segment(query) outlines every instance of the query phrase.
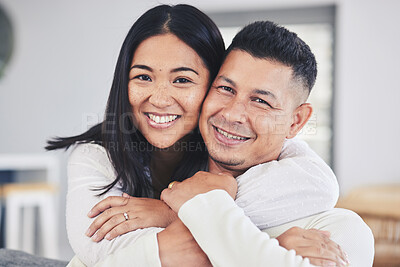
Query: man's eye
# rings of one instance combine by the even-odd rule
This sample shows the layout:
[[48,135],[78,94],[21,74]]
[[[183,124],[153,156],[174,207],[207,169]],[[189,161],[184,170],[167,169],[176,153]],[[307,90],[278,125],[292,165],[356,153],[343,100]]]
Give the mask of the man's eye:
[[267,106],[272,107],[269,103],[262,99],[258,98],[257,98],[253,100],[255,101],[255,102],[267,105]]
[[151,78],[147,75],[138,75],[136,76],[132,79],[137,79],[145,81],[151,81]]
[[234,92],[232,88],[227,86],[221,86],[217,87],[223,90],[226,91],[233,93]]
[[185,78],[179,78],[175,80],[174,83],[190,83],[191,81]]

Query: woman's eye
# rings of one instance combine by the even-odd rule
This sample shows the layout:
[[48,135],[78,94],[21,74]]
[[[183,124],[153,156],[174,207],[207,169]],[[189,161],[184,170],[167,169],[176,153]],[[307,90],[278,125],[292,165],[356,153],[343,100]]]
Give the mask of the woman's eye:
[[187,83],[191,82],[191,81],[185,78],[179,78],[175,80],[174,83]]
[[136,79],[137,79],[145,81],[151,81],[151,78],[147,75],[138,75],[133,78]]

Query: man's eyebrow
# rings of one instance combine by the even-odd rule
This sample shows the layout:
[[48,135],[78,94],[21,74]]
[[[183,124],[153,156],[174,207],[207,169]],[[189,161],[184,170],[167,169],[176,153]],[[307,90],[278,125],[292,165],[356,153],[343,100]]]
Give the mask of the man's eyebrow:
[[225,76],[222,75],[217,78],[220,79],[221,79],[230,84],[234,87],[236,87],[236,83],[232,80],[229,78]]
[[136,68],[150,71],[151,72],[154,70],[148,66],[144,65],[136,64],[138,65],[133,65],[130,70],[133,70],[131,69]]
[[173,73],[184,71],[189,71],[193,72],[198,75],[199,75],[198,72],[191,68],[187,67],[178,67],[180,68],[176,68],[171,71]]
[[257,89],[253,90],[253,93],[256,94],[266,95],[271,97],[275,99],[277,99],[277,97],[271,92],[267,90]]

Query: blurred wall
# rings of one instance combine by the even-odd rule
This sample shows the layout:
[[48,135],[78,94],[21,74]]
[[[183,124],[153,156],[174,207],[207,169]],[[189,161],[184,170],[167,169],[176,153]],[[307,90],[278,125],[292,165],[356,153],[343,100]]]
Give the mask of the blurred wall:
[[[85,126],[94,124],[103,114],[116,60],[124,37],[134,20],[147,9],[156,5],[158,1],[140,1],[72,0],[64,1],[42,0],[0,0],[1,4],[11,17],[15,33],[15,47],[13,56],[4,76],[0,81],[0,153],[42,153],[46,137],[57,135],[65,136],[81,133]],[[200,3],[193,1],[182,1],[196,6],[206,12],[225,12],[250,9],[277,8],[331,4],[337,4],[337,42],[335,108],[334,114],[335,128],[335,168],[343,194],[356,186],[367,184],[400,182],[400,118],[400,86],[398,80],[400,73],[399,33],[400,19],[397,13],[400,8],[400,2],[396,0],[301,0],[271,0],[260,4],[258,0],[231,0],[219,1],[205,0]],[[67,260],[72,254],[63,231],[61,238],[62,257]],[[64,167],[67,155],[56,151]],[[65,194],[65,167],[62,171],[63,199]],[[64,210],[60,209],[60,218],[64,218]]]

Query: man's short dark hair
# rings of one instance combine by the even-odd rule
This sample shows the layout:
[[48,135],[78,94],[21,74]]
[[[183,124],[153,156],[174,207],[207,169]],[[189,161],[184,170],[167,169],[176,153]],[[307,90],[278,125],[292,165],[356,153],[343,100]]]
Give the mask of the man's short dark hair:
[[317,71],[317,66],[314,54],[311,51],[309,46],[294,33],[270,21],[257,21],[246,26],[238,33],[237,33],[227,51],[227,55],[233,50],[237,49],[248,53],[254,57],[263,59],[267,59],[281,63],[292,68],[294,79],[300,82],[303,88],[308,90],[307,95],[309,94],[315,82]]

